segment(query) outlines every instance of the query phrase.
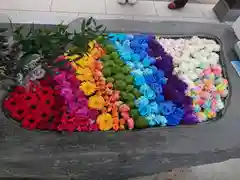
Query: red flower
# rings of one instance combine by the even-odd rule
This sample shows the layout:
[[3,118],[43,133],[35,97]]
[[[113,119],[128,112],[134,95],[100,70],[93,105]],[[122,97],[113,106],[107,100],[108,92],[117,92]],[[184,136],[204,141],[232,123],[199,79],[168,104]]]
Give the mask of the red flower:
[[39,98],[43,98],[41,97],[45,96],[43,97],[48,96],[46,97],[50,96],[53,96],[54,92],[54,90],[50,87],[41,87],[43,86],[39,87],[36,89],[36,92]]
[[[17,86],[14,88],[12,93],[19,94],[27,93],[26,92],[26,88],[23,86]],[[10,92],[10,94],[11,94],[11,93]]]
[[10,116],[14,119],[20,121],[29,113],[28,110],[28,108],[27,110],[24,106],[22,107],[16,107],[16,108],[11,110],[10,112]]
[[45,75],[45,77],[39,81],[42,87],[43,86],[51,86],[55,84],[53,77],[50,75]]
[[73,132],[76,128],[77,127],[73,124],[69,123],[65,124],[59,124],[57,128],[59,131],[64,131]]
[[77,129],[79,132],[88,132],[89,130],[89,129],[86,125],[84,126],[78,126]]
[[23,119],[22,123],[22,127],[23,127],[30,130],[36,129],[38,124],[40,121],[41,120],[37,117],[35,117],[31,114],[29,114]]
[[89,130],[92,131],[98,131],[99,129],[98,130],[98,125],[96,124],[92,124],[89,126]]
[[36,116],[39,120],[39,121],[44,122],[45,121],[49,121],[52,117],[53,114],[52,113],[51,109],[42,107],[43,108],[39,108],[38,107],[39,111],[32,115]]
[[8,97],[5,99],[3,104],[4,108],[5,108],[9,111],[11,111],[11,110],[16,108],[19,101],[18,100],[18,96],[13,97],[15,96],[12,96]]
[[35,93],[27,92],[29,93],[25,93],[23,98],[23,102],[22,103],[32,109],[36,109],[37,108],[32,106],[37,106],[38,104],[38,99]]
[[51,107],[55,104],[55,100],[53,96],[43,96],[42,98],[41,96],[40,103],[38,103],[42,106],[50,108]]

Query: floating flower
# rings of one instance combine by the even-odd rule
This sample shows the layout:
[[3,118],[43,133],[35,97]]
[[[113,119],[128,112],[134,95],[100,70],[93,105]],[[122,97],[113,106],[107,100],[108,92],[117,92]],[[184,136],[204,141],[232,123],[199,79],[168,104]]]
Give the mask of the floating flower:
[[88,105],[90,108],[97,109],[99,110],[103,108],[105,104],[105,101],[103,97],[98,95],[93,95],[95,96],[91,96],[89,99]]
[[99,127],[100,130],[105,131],[111,130],[113,127],[113,119],[111,115],[112,114],[106,113],[104,113],[100,115],[97,117],[97,123]]
[[93,94],[96,90],[96,86],[95,83],[90,82],[86,81],[88,82],[83,82],[80,87],[80,88],[84,93],[85,95],[89,96]]

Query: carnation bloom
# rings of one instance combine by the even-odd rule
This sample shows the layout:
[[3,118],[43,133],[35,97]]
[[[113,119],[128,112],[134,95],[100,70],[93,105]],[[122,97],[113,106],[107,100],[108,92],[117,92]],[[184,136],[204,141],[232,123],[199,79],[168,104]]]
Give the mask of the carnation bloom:
[[99,129],[103,131],[107,131],[112,129],[113,127],[113,119],[111,115],[112,114],[106,113],[104,113],[102,114],[97,117],[97,122],[99,126]]
[[84,94],[88,96],[93,94],[96,90],[96,86],[95,83],[94,83],[87,81],[88,82],[83,82],[80,87],[80,88],[84,93]]
[[105,104],[105,101],[103,97],[98,95],[93,95],[95,96],[92,96],[89,98],[88,105],[90,108],[97,109],[99,110],[103,108]]

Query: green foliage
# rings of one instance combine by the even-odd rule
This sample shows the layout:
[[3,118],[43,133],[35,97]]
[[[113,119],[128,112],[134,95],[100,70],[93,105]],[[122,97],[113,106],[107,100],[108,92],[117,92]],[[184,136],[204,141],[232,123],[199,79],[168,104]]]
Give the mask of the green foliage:
[[16,78],[16,73],[15,75],[16,69],[16,65],[19,55],[19,46],[16,45],[18,44],[14,44],[10,45],[9,42],[9,37],[5,34],[7,31],[7,29],[0,29],[0,78],[3,79],[10,79],[15,80]]
[[11,77],[15,78],[19,72],[24,76],[28,74],[33,68],[40,64],[48,72],[54,75],[53,69],[57,68],[61,68],[68,69],[67,60],[62,59],[62,60],[56,62],[56,58],[61,55],[68,50],[69,54],[74,53],[81,55],[85,54],[88,50],[88,45],[89,41],[95,40],[103,42],[105,41],[104,33],[106,29],[103,25],[97,25],[96,21],[91,16],[91,18],[83,20],[81,25],[80,32],[75,32],[71,33],[67,31],[68,26],[61,24],[53,27],[37,29],[33,23],[29,28],[27,33],[23,33],[27,30],[24,25],[20,26],[12,26],[12,36],[13,42],[10,46],[8,43],[8,39],[11,37],[6,37],[2,34],[6,31],[0,28],[0,75],[3,75],[7,78]]
[[104,39],[97,37],[101,36],[105,33],[106,29],[107,28],[102,25],[97,25],[96,21],[92,17],[87,20],[84,19],[82,22],[81,27],[81,31],[80,33],[74,32],[73,37],[71,41],[71,43],[73,46],[73,47],[70,51],[71,53],[76,54],[84,54],[88,49],[88,45],[89,41],[96,40],[98,38],[98,39],[99,41]]

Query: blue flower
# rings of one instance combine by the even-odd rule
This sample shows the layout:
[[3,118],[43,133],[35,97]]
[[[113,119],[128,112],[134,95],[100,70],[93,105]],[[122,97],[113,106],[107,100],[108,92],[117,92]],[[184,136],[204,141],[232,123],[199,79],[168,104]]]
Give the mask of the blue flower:
[[149,57],[149,61],[150,61],[152,65],[156,63],[156,59],[153,57]]
[[171,114],[172,115],[167,116],[167,125],[171,126],[175,126],[179,124],[181,120],[182,119],[177,118]]
[[163,95],[159,94],[158,93],[155,99],[157,103],[158,104],[162,104],[160,103],[164,102],[165,99]]
[[125,51],[126,52],[121,52],[119,53],[121,57],[124,61],[130,61],[131,59],[131,53],[129,53]]
[[193,108],[194,112],[196,113],[201,111],[201,107],[197,104],[195,104]]
[[141,46],[143,50],[147,50],[148,48],[148,44],[146,43],[142,43]]
[[155,120],[157,124],[162,126],[166,126],[167,122],[167,121],[166,117],[159,115],[158,114],[155,118]]
[[130,61],[126,61],[125,64],[127,65],[132,69],[136,68],[135,67],[135,64],[134,63]]
[[176,108],[173,114],[175,117],[182,119],[184,115],[184,110],[181,108]]
[[143,84],[142,86],[141,84],[140,91],[147,99],[151,100],[155,99],[156,95],[147,84]]
[[139,112],[141,116],[146,116],[150,115],[151,111],[150,112],[150,107],[148,106],[140,106],[139,108]]
[[148,56],[144,58],[142,62],[144,67],[149,67],[151,65],[151,61]]
[[141,62],[137,62],[135,65],[136,68],[142,70],[144,67],[142,63]]
[[149,100],[144,96],[139,97],[136,101],[135,99],[135,104],[137,107],[146,106],[149,104]]
[[159,69],[160,70],[155,71],[154,74],[154,75],[156,79],[160,79],[164,78],[164,72],[163,71]]
[[210,100],[206,100],[203,105],[202,107],[206,109],[210,109],[211,108],[211,104],[212,104]]
[[167,102],[163,102],[159,104],[159,107],[160,113],[164,115],[165,116],[172,114],[175,110],[176,108],[174,104],[172,102],[168,101]]
[[[152,84],[156,82],[156,80],[153,75],[154,74],[146,74],[148,75],[144,75],[144,76],[146,83],[150,85],[152,89],[151,83]],[[155,90],[154,89],[154,91],[155,91]]]
[[149,104],[149,105],[151,113],[152,114],[158,114],[159,113],[159,109],[158,104],[154,101]]
[[138,75],[143,75],[143,72],[141,70],[137,69],[134,70],[130,72],[132,73],[129,73],[133,76]]
[[[154,82],[150,84],[151,89],[158,95],[160,95],[163,91],[161,84],[155,83]],[[146,78],[145,77],[145,79],[146,79]]]
[[150,115],[145,118],[148,120],[149,126],[155,126],[156,125],[155,116],[154,115]]
[[139,54],[141,60],[142,60],[148,55],[146,51],[141,51]]
[[151,67],[150,68],[146,68],[143,70],[143,74],[144,76],[147,75],[152,75],[153,73],[153,71]]
[[177,109],[173,112],[175,113],[173,113],[168,116],[167,117],[167,122],[168,120],[167,124],[171,126],[174,126],[180,124],[180,122],[183,118],[184,114],[184,110],[181,108],[175,108]]
[[140,61],[140,56],[138,54],[134,53],[133,55],[132,53],[132,61],[137,63],[138,62]]
[[136,74],[132,77],[134,77],[134,82],[136,86],[141,86],[139,85],[145,84],[145,79],[143,75],[139,74]]

